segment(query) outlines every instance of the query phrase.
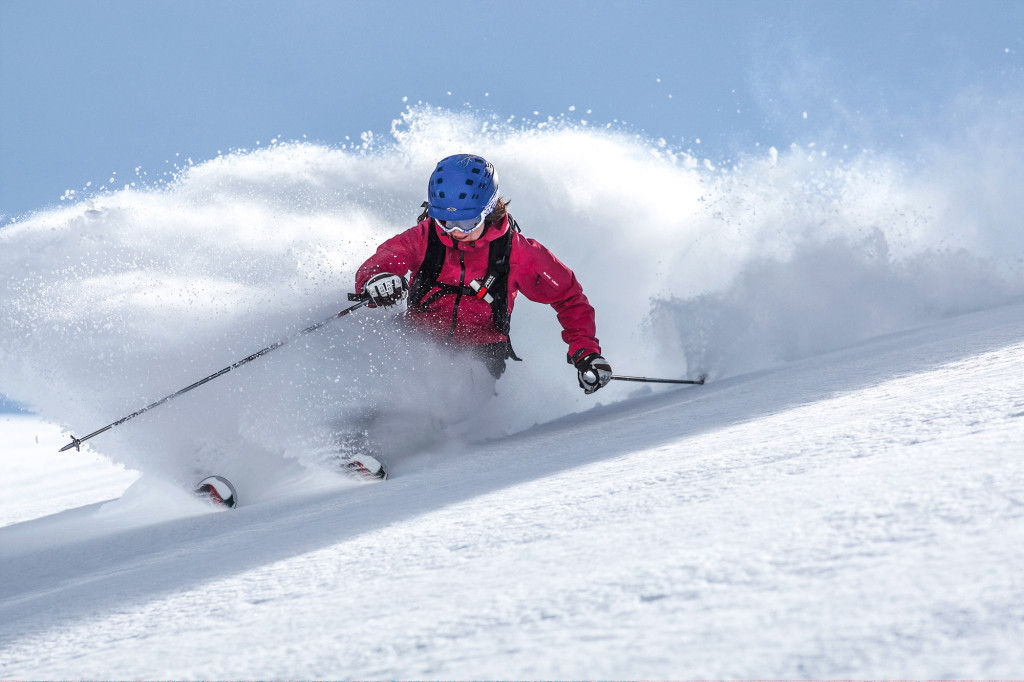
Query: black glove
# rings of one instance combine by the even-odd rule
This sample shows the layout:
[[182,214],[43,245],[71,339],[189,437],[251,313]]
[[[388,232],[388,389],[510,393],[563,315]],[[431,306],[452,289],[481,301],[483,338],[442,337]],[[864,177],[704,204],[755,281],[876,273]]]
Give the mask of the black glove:
[[612,377],[612,370],[607,360],[597,353],[592,353],[576,360],[573,364],[577,368],[579,385],[587,395],[593,393],[609,383]]
[[364,286],[364,292],[370,299],[372,305],[387,308],[395,305],[405,298],[408,290],[408,285],[404,277],[390,273],[380,273],[370,278]]

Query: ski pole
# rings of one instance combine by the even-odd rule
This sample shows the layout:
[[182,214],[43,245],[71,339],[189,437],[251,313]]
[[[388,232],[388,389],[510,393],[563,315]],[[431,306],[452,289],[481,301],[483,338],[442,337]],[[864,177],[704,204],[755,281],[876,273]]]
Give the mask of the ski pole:
[[316,331],[333,321],[369,303],[369,298],[364,298],[354,294],[349,294],[349,300],[358,300],[359,302],[320,322],[312,325],[294,334],[260,350],[247,357],[232,364],[184,388],[130,414],[81,438],[71,435],[72,442],[61,448],[60,453],[73,448],[79,451],[82,443],[109,430],[198,387],[289,343],[300,336]]
[[683,384],[704,385],[706,376],[702,375],[697,380],[677,379],[672,379],[652,378],[617,375],[612,375],[611,379],[616,380],[640,382],[662,383]]

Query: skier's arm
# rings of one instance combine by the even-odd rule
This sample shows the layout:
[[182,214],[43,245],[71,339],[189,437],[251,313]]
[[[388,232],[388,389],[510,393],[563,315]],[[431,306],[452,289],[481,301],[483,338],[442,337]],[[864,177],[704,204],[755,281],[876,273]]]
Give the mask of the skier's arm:
[[518,255],[522,264],[517,284],[520,291],[530,300],[551,305],[563,330],[562,337],[569,347],[568,357],[578,357],[602,353],[596,334],[595,311],[585,294],[573,271],[539,243],[533,240],[519,237],[520,247]]
[[403,277],[410,271],[414,272],[419,269],[425,252],[427,232],[429,228],[429,219],[387,240],[378,247],[375,253],[360,266],[355,276],[355,291],[362,294],[367,281],[379,274],[393,274]]

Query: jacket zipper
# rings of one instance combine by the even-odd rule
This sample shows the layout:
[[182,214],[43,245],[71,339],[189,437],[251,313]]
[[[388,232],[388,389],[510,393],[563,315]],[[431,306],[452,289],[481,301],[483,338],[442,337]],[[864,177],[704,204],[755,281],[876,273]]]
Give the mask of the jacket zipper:
[[466,271],[464,259],[464,251],[458,249],[461,273],[460,273],[459,286],[460,290],[457,294],[453,307],[452,320],[452,324],[449,336],[449,340],[453,339],[455,333],[457,322],[457,315],[461,299],[463,295],[462,292],[465,286],[465,279]]

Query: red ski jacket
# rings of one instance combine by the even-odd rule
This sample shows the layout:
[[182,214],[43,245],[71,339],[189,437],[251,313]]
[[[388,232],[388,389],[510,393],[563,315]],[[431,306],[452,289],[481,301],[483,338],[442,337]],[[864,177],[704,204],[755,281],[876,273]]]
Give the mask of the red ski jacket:
[[[513,230],[509,266],[507,303],[510,315],[519,291],[530,300],[552,306],[563,329],[562,338],[568,344],[570,356],[582,349],[584,355],[602,352],[596,335],[595,313],[573,272],[540,243]],[[358,270],[356,276],[356,291],[361,293],[367,280],[378,273],[411,275],[413,282],[425,258],[429,231],[435,229],[445,247],[445,256],[438,282],[464,287],[474,280],[483,280],[488,273],[490,243],[509,231],[509,219],[507,215],[501,224],[487,228],[480,238],[471,242],[456,242],[428,217],[413,227],[385,241]],[[445,293],[423,310],[409,309],[410,324],[436,338],[470,346],[502,342],[508,338],[493,324],[491,305],[479,297]],[[439,289],[433,286],[424,301]]]

